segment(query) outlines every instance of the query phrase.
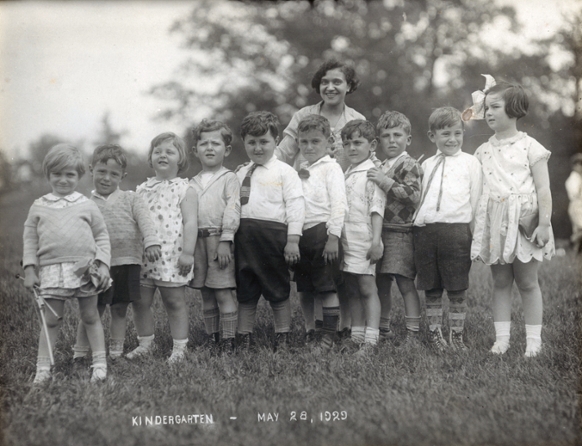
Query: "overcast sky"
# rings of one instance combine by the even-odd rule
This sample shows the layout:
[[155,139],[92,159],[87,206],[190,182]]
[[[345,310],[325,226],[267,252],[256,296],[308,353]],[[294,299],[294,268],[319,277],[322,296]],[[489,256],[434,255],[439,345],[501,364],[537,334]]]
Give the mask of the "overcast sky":
[[[179,49],[179,35],[170,35],[169,30],[172,23],[190,11],[191,3],[183,1],[111,2],[48,2],[0,2],[0,67],[2,86],[0,90],[0,148],[13,158],[25,153],[29,143],[44,133],[52,133],[71,141],[84,140],[90,147],[96,138],[103,112],[109,111],[113,128],[129,131],[121,142],[127,147],[145,151],[152,137],[164,131],[182,133],[183,129],[152,119],[161,104],[146,93],[152,86],[167,81],[185,56],[185,50]],[[517,7],[522,21],[528,24],[528,32],[539,36],[552,34],[559,23],[557,8],[580,4],[580,0],[502,0]]]

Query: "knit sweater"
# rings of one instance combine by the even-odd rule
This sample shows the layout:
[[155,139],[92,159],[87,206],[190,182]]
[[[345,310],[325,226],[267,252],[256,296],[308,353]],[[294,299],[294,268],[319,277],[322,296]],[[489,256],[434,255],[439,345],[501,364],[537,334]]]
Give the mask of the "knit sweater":
[[142,197],[131,191],[123,191],[118,189],[106,198],[93,191],[90,198],[96,203],[102,214],[108,229],[111,245],[111,266],[133,264],[141,264],[143,255],[144,249],[156,245],[161,245],[150,213]]
[[387,229],[395,229],[399,227],[412,227],[413,217],[420,200],[422,171],[416,160],[404,152],[395,162],[391,167],[387,167],[387,162],[382,163],[381,168],[388,178],[380,183],[379,186],[386,194],[386,205],[383,222],[383,227]]
[[102,215],[95,203],[78,193],[75,193],[61,199],[69,201],[68,206],[59,208],[50,205],[50,200],[55,201],[53,193],[36,200],[31,207],[26,221],[24,225],[23,242],[23,268],[31,265],[40,266],[91,259],[99,260],[108,266],[110,265],[110,247],[108,231]]

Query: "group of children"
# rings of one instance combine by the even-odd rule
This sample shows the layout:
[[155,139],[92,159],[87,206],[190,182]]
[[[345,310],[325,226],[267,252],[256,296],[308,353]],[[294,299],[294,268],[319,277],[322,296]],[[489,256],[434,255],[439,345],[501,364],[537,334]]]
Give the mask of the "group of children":
[[[534,140],[516,129],[516,121],[527,113],[527,96],[520,86],[502,83],[485,92],[484,117],[495,134],[472,155],[462,152],[464,125],[460,111],[448,106],[436,109],[430,116],[428,136],[437,152],[420,166],[406,151],[411,142],[411,123],[405,115],[392,111],[383,113],[376,126],[364,119],[345,120],[345,115],[333,113],[357,84],[353,72],[341,64],[322,66],[314,85],[324,102],[291,122],[279,144],[279,121],[269,112],[251,112],[241,123],[241,137],[250,162],[233,172],[222,165],[232,150],[232,131],[221,121],[204,120],[193,130],[193,151],[203,168],[191,181],[177,176],[188,168],[188,153],[183,139],[169,132],[152,139],[147,161],[156,173],[133,192],[118,189],[128,166],[122,150],[118,145],[98,146],[89,165],[95,188],[89,200],[75,190],[85,168],[79,150],[61,143],[50,150],[42,165],[53,192],[35,201],[25,222],[23,263],[27,288],[38,287],[40,295],[56,312],[46,314],[48,333],[40,336],[35,384],[51,378],[48,341],[54,346],[65,299],[77,297],[81,315],[74,352],[75,361],[93,353],[93,382],[105,379],[107,373],[106,350],[100,316],[109,304],[112,316],[109,357],[122,356],[128,304],[132,304],[139,346],[125,356],[130,360],[151,353],[155,347],[152,302],[157,288],[168,315],[173,347],[168,363],[184,360],[189,330],[187,285],[201,291],[204,324],[211,341],[227,351],[250,348],[257,306],[262,295],[274,311],[275,350],[287,346],[291,323],[290,282],[294,279],[306,322],[306,341],[313,339],[317,306],[321,303],[322,335],[314,350],[324,355],[337,344],[358,346],[357,355],[367,355],[381,338],[394,336],[390,329],[391,285],[395,281],[404,298],[407,343],[419,343],[421,311],[418,289],[425,292],[429,344],[437,350],[467,350],[463,337],[471,261],[478,259],[490,265],[494,284],[493,305],[496,339],[491,351],[502,355],[510,347],[511,289],[514,280],[523,298],[527,337],[526,356],[536,356],[541,348],[542,298],[536,275],[541,259],[551,257],[554,247],[550,224],[551,208],[547,163],[550,153]],[[444,290],[449,297],[449,338],[442,334]],[[385,156],[383,163],[374,156],[378,146]],[[340,340],[348,333],[352,342]],[[302,161],[292,160],[299,151]]]

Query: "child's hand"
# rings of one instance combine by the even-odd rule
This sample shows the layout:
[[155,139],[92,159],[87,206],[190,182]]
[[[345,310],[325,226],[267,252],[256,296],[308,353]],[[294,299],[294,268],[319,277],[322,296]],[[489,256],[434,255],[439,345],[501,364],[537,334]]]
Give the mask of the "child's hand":
[[549,242],[550,238],[550,225],[538,225],[533,233],[530,240],[534,243],[541,248],[545,246]]
[[145,253],[146,259],[150,262],[154,262],[161,258],[161,247],[158,245],[153,245],[145,249]]
[[330,234],[324,248],[323,256],[326,264],[330,264],[338,260],[339,256],[339,240],[337,236]]
[[100,279],[99,284],[95,285],[97,289],[103,291],[109,288],[110,282],[110,272],[108,266],[97,260],[95,261],[98,266],[98,274]]
[[370,168],[367,172],[367,178],[375,183],[379,185],[383,182],[387,181],[388,178],[384,172],[380,169],[376,167],[372,167],[374,168]]
[[231,247],[231,242],[227,241],[221,241],[218,246],[215,258],[214,260],[218,260],[219,265],[220,269],[225,269],[232,260]]
[[377,263],[382,257],[383,255],[383,247],[381,243],[379,244],[372,244],[372,245],[368,251],[366,257],[366,259],[370,260],[370,263],[373,264]]
[[179,274],[183,276],[187,276],[188,274],[192,269],[194,262],[194,256],[188,254],[182,253],[179,258],[178,263]]
[[285,260],[289,266],[295,265],[299,261],[300,257],[299,249],[298,244],[300,236],[296,235],[288,235],[287,243],[284,249],[284,254]]
[[32,266],[27,266],[25,269],[24,286],[28,289],[32,289],[36,286],[40,286],[40,282],[36,273],[36,271],[35,267],[31,265]]

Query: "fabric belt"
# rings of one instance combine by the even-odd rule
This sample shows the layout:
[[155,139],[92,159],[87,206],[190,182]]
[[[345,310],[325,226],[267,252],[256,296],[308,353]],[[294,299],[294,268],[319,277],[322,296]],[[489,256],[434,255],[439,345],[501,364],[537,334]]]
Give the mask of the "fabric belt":
[[209,237],[212,236],[221,235],[222,231],[220,228],[200,228],[202,229],[198,229],[198,237],[203,238]]

